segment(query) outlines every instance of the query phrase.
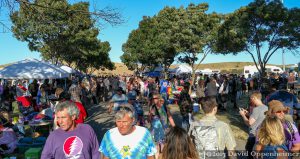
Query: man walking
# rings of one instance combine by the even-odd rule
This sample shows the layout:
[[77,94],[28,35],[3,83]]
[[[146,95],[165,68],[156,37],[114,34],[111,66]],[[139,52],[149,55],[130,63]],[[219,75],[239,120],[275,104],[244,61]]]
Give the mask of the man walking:
[[55,117],[60,127],[52,132],[50,134],[46,141],[41,157],[41,159],[55,159],[76,158],[80,158],[89,159],[100,158],[100,154],[98,150],[98,141],[95,133],[93,129],[89,125],[85,124],[77,124],[75,120],[76,120],[79,114],[79,111],[77,107],[74,102],[68,101],[64,101],[66,102],[59,103],[56,107],[55,113]]
[[111,129],[106,132],[101,142],[99,150],[102,154],[103,159],[111,159],[109,158],[120,159],[130,158],[139,159],[153,159],[156,152],[156,149],[150,133],[146,128],[134,125],[135,120],[134,109],[131,105],[127,104],[119,106],[115,116],[115,120],[117,127]]

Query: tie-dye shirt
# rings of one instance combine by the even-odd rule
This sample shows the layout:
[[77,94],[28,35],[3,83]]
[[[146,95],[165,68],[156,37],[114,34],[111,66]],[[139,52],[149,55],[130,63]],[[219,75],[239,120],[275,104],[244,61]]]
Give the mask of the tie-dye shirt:
[[103,156],[105,156],[111,159],[146,159],[148,155],[149,156],[153,156],[156,152],[155,144],[154,143],[150,133],[146,128],[138,126],[134,126],[137,128],[130,134],[126,135],[121,135],[119,132],[117,127],[110,130],[106,132],[104,136],[100,145],[99,151],[105,155]]

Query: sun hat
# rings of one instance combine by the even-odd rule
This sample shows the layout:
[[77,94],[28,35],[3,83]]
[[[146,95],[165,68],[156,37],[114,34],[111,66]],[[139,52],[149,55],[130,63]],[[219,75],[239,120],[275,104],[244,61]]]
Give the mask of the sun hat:
[[265,112],[266,115],[270,116],[274,113],[280,111],[288,112],[290,108],[283,105],[283,103],[278,100],[273,100],[268,103],[269,107],[268,111]]

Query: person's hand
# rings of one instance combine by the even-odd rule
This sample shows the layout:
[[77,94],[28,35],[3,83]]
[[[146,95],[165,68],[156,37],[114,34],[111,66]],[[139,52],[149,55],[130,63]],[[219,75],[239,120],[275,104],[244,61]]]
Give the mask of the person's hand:
[[240,115],[245,116],[248,112],[248,111],[242,108],[240,108],[240,112],[239,110]]
[[112,112],[112,106],[109,106],[108,111],[109,114],[113,113]]

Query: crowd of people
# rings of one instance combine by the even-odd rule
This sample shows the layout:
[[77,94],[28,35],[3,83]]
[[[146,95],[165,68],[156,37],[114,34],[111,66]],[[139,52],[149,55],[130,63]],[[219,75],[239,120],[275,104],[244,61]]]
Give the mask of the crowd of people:
[[[235,74],[225,74],[203,75],[196,75],[195,83],[191,82],[190,76],[173,76],[168,79],[156,77],[120,76],[90,77],[74,77],[67,81],[57,80],[8,81],[2,80],[0,85],[1,109],[9,113],[14,109],[14,102],[17,103],[20,114],[19,119],[24,118],[29,121],[35,119],[43,114],[42,118],[48,118],[53,121],[53,130],[48,136],[40,158],[113,158],[128,159],[132,158],[165,159],[190,159],[222,157],[237,158],[236,142],[229,124],[218,119],[216,115],[219,111],[226,112],[226,111],[239,112],[245,124],[249,126],[249,137],[245,147],[248,158],[267,158],[262,154],[270,154],[275,153],[276,157],[290,158],[292,153],[300,153],[300,141],[298,120],[300,120],[300,105],[297,96],[292,91],[294,81],[292,75],[286,77],[275,74],[271,74],[263,78],[239,76]],[[107,104],[107,113],[114,115],[116,127],[107,131],[99,143],[96,135],[92,127],[84,122],[88,115],[86,111],[91,105],[97,105],[101,102]],[[4,154],[11,153],[16,149],[17,140],[20,136],[25,135],[20,126],[20,122],[5,125],[11,119],[3,117],[0,144],[7,146],[0,152]],[[182,122],[176,124],[171,113],[170,104],[178,104]],[[192,119],[195,112],[194,104],[199,104],[204,116],[199,120]],[[238,104],[243,95],[250,95],[249,102],[249,107],[242,107]],[[9,137],[5,137],[7,133],[11,133]],[[51,110],[48,114],[45,110]]]

